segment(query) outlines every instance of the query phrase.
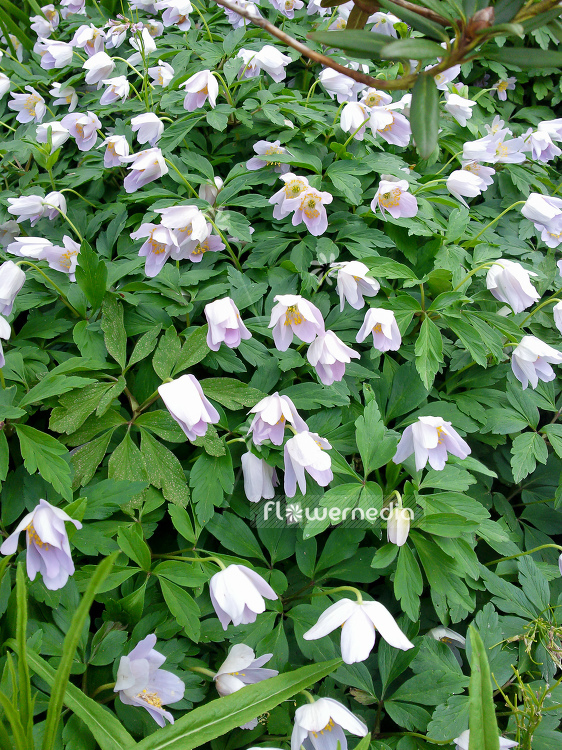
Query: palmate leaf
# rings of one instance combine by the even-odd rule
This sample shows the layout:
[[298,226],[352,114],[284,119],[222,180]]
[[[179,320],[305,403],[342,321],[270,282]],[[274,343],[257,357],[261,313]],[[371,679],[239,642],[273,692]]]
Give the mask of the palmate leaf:
[[248,686],[231,695],[214,700],[207,704],[197,708],[170,725],[138,743],[136,750],[191,750],[227,733],[272,709],[331,673],[342,663],[341,658],[303,667],[267,680],[258,684]]

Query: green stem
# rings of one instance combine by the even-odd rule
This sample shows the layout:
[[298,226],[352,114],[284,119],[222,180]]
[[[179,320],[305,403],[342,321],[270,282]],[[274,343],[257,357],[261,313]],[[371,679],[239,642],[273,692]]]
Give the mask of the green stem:
[[68,301],[66,297],[58,285],[47,276],[38,266],[31,262],[26,260],[16,262],[16,266],[27,265],[33,268],[47,280],[53,287],[59,295],[61,300],[71,311],[76,317],[82,317],[78,312]]
[[[553,302],[561,302],[561,300],[554,295],[543,302],[527,315],[520,325],[520,326],[524,326],[529,318],[530,318],[542,308],[549,304]],[[558,292],[554,293],[558,295]]]
[[203,14],[194,0],[192,4],[199,16],[207,32],[208,37],[210,42],[213,42],[213,37],[205,18]]
[[1,121],[0,120],[0,125],[2,125],[13,132],[17,132],[16,129]]
[[222,75],[215,71],[214,70],[213,75],[218,78],[222,85],[228,102],[230,106],[235,107],[229,88],[227,84]]
[[454,154],[453,155],[445,164],[435,175],[435,177],[436,177],[442,173],[452,161],[462,154],[462,151]]
[[62,217],[66,220],[69,225],[73,230],[81,243],[84,241],[80,233],[76,227],[73,223],[68,217],[68,215],[64,212],[56,205],[43,202],[43,205],[51,207],[56,209]]
[[115,686],[116,682],[111,682],[113,683],[107,683],[100,686],[94,691],[91,697],[94,698],[101,692],[107,690],[113,690]]
[[5,379],[3,373],[2,369],[0,367],[0,384],[2,389],[5,389],[6,387]]
[[192,666],[188,666],[186,670],[190,671],[208,676],[214,679],[215,675],[215,673],[208,669],[202,667]]
[[357,588],[349,586],[341,586],[338,587],[327,589],[317,593],[312,594],[312,596],[324,596],[345,591],[349,591],[355,594],[358,605],[363,603],[362,594]]
[[305,690],[300,691],[300,692],[306,699],[310,704],[315,704],[316,700],[309,691]]
[[452,290],[452,292],[455,292],[463,286],[466,281],[470,278],[476,273],[484,268],[490,268],[493,264],[493,262],[488,262],[483,264],[482,264],[475,268],[470,271]]
[[423,184],[411,194],[415,195],[423,191],[428,188],[446,181],[446,178],[440,178],[438,179],[432,180],[428,182]]
[[463,247],[468,248],[472,246],[472,243],[476,243],[479,237],[483,234],[492,226],[498,221],[507,213],[519,205],[523,205],[526,201],[518,201],[513,203],[490,222],[473,238],[464,244]]
[[188,557],[165,554],[152,555],[153,558],[161,558],[169,560],[177,560],[187,562],[197,562],[202,563],[209,562],[213,562],[219,566],[221,570],[225,570],[227,566],[223,562],[220,558],[214,556],[210,556],[206,558]]
[[[140,73],[140,71],[128,61],[126,59],[119,57],[114,57],[113,60],[121,61],[126,63],[145,83],[145,78],[146,78],[144,74]],[[154,88],[152,84],[151,83],[147,81],[149,87],[152,89]]]
[[[365,127],[366,123],[370,120],[367,118],[348,138],[344,143],[343,145],[343,149],[346,150],[347,146],[355,136],[361,129]],[[337,156],[336,154],[336,161],[339,157],[338,154]]]
[[242,267],[237,257],[229,243],[224,235],[210,216],[206,215],[207,220],[209,221],[217,233],[221,238],[237,270],[242,271]]
[[65,188],[60,191],[60,193],[70,192],[80,198],[84,201],[89,205],[96,209],[100,207],[98,206],[97,206],[89,201],[78,192],[73,189],[67,188]]
[[194,197],[198,199],[199,195],[192,186],[181,173],[179,170],[169,159],[165,158],[164,161],[170,166],[171,166],[178,175],[186,185],[191,192]]
[[320,79],[315,79],[312,85],[309,89],[306,99],[304,107],[307,108],[311,97],[314,90],[320,81],[318,80]]
[[513,555],[497,559],[485,564],[488,567],[495,564],[506,561],[529,555],[547,548],[552,548],[557,550],[562,553],[562,546],[554,544],[545,544],[531,550]]

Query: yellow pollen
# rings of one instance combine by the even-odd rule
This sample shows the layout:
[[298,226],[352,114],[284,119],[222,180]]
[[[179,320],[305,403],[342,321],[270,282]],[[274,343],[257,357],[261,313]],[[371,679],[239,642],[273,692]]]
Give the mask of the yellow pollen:
[[115,154],[115,146],[114,142],[109,142],[107,145],[107,150],[112,153]]
[[208,95],[208,87],[207,85],[203,87],[198,93]]
[[77,251],[70,250],[62,254],[59,260],[60,265],[68,271],[71,266],[71,259],[77,255]]
[[504,143],[500,143],[497,148],[496,151],[496,155],[503,157],[507,156],[508,154],[508,148]]
[[206,240],[202,243],[199,243],[194,249],[191,254],[196,256],[201,255],[209,250],[208,240]]
[[476,175],[478,175],[480,171],[481,167],[482,166],[476,163],[466,165],[463,169],[466,171],[468,171]]
[[303,318],[301,314],[298,309],[297,305],[289,306],[286,312],[285,320],[284,325],[298,325],[303,322]]
[[382,330],[381,323],[376,323],[376,324],[373,328],[373,332],[378,333],[382,333]]
[[345,19],[341,17],[337,20],[336,25],[336,29],[341,30],[346,29],[347,23]]
[[75,126],[75,128],[78,134],[82,137],[84,137],[84,128],[82,124],[78,123]]
[[379,196],[379,204],[384,207],[387,208],[398,206],[400,202],[400,198],[402,191],[398,188],[393,188],[393,189]]
[[364,102],[368,107],[377,106],[380,102],[383,96],[377,92],[372,92],[365,98]]
[[294,197],[298,197],[303,190],[304,190],[306,186],[302,180],[297,179],[291,181],[286,185],[284,189],[287,197],[290,198]]
[[33,94],[27,95],[24,105],[24,109],[29,113],[35,115],[35,109],[40,100],[40,96]]
[[321,736],[324,732],[331,732],[335,726],[335,724],[332,718],[331,717],[327,725],[319,732],[312,732],[312,733],[316,739],[320,733]]
[[[283,154],[283,149],[279,148],[280,147],[271,146],[265,152],[264,156],[268,156],[276,154]],[[269,166],[277,166],[281,164],[281,162],[278,162],[266,160],[266,164]],[[286,8],[289,9],[287,2],[286,4]],[[292,9],[292,2],[290,6]]]
[[151,252],[157,255],[163,254],[166,250],[166,244],[156,241],[152,236],[148,241],[152,248]]
[[277,424],[282,423],[284,423],[285,422],[285,418],[283,414],[278,421]]
[[28,537],[28,544],[34,542],[38,547],[43,548],[44,546],[45,550],[49,550],[49,545],[44,543],[40,538],[37,533],[32,522],[26,528],[27,533]]
[[157,78],[156,76],[156,81],[159,85],[163,85],[164,84],[163,77],[160,67],[158,70]]
[[439,640],[444,643],[449,644],[453,642],[452,639],[446,636],[443,637]]
[[156,692],[148,693],[146,689],[142,689],[144,690],[135,697],[139,698],[150,705],[158,708],[162,708],[162,702],[160,698]]
[[391,130],[394,125],[395,120],[394,116],[391,112],[392,120],[388,125],[378,130],[382,133],[391,131]]
[[438,440],[438,444],[442,444],[444,441],[445,432],[444,429],[440,426],[436,427],[439,436]]
[[506,91],[508,86],[508,82],[506,81],[500,81],[497,86],[497,90],[502,92]]

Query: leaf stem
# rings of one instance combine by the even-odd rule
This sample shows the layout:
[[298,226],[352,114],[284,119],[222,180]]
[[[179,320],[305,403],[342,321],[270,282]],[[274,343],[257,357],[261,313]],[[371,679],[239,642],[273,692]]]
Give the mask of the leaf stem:
[[522,205],[527,201],[517,201],[511,205],[503,211],[483,228],[475,237],[463,244],[463,248],[468,248],[472,246],[478,239],[484,233],[507,213],[517,206]]
[[488,567],[495,564],[506,561],[529,555],[547,548],[552,548],[557,550],[562,553],[562,546],[554,544],[544,544],[531,550],[500,558],[484,564]]
[[312,596],[323,596],[341,592],[342,591],[349,591],[355,594],[357,602],[360,606],[363,602],[362,594],[357,588],[349,586],[342,586],[333,588],[327,589],[320,592],[314,593],[313,592]]
[[217,233],[221,238],[237,270],[242,271],[242,267],[237,257],[229,243],[224,235],[211,217],[207,215],[207,218]]
[[71,310],[76,317],[83,317],[68,301],[66,297],[58,285],[47,276],[38,266],[31,262],[26,260],[24,260],[16,263],[15,265],[19,266],[23,265],[27,265],[33,268],[47,280],[54,288],[58,293],[60,297],[62,302]]
[[199,198],[198,194],[192,186],[187,180],[181,173],[177,167],[168,158],[164,158],[164,161],[170,166],[171,166],[178,175],[186,185],[192,194],[195,198]]

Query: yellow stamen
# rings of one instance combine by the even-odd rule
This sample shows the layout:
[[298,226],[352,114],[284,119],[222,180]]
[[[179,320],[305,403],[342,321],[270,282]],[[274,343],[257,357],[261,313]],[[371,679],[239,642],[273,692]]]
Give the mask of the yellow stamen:
[[286,312],[284,325],[298,325],[303,322],[303,318],[301,314],[298,309],[297,305],[289,306]]

